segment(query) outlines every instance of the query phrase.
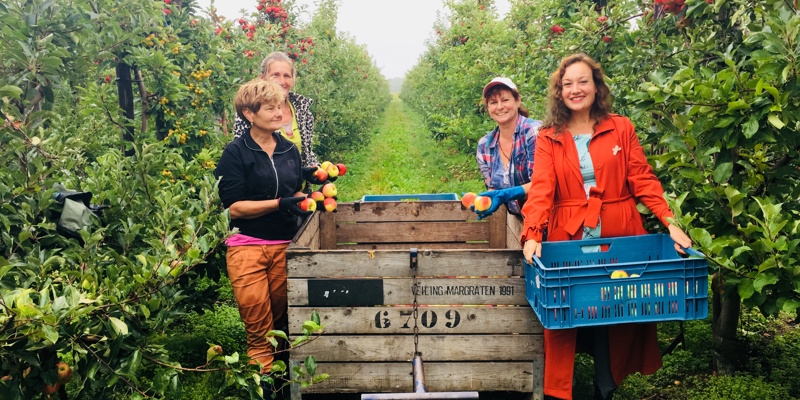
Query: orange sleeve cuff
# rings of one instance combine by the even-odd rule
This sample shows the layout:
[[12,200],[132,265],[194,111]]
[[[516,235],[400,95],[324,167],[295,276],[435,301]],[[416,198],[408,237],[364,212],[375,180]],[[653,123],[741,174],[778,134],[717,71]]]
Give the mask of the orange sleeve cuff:
[[528,226],[524,226],[522,232],[520,239],[520,243],[523,245],[528,240],[534,240],[538,242],[542,242],[543,234],[543,229],[540,227]]

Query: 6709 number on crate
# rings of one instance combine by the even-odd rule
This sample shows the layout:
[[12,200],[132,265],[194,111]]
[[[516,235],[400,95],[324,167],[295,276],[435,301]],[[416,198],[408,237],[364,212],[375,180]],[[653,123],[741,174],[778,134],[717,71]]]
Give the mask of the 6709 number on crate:
[[534,265],[525,263],[526,297],[545,328],[557,329],[625,323],[676,321],[703,319],[708,316],[708,262],[700,253],[688,248],[689,258],[683,258],[675,251],[673,242],[668,235],[656,234],[627,237],[543,243],[541,259],[534,258]]

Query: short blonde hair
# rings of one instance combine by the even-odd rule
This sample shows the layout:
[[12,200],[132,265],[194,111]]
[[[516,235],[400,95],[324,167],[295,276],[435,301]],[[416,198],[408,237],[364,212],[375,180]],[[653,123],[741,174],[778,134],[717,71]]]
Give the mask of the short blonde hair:
[[259,111],[261,106],[267,104],[277,104],[285,102],[285,92],[279,84],[271,80],[255,79],[242,85],[239,89],[235,97],[234,102],[236,113],[241,119],[246,120],[243,111],[248,109],[255,113]]

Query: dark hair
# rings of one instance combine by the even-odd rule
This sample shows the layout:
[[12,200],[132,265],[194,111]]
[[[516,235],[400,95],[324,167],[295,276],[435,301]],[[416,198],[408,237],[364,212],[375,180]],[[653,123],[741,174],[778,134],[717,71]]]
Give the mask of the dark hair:
[[[503,85],[496,85],[487,90],[486,94],[484,97],[483,102],[485,107],[488,106],[488,100],[496,94],[501,91],[507,91],[511,93],[515,100],[520,100],[520,94],[515,90],[513,90],[507,86]],[[529,117],[529,113],[527,109],[521,103],[517,113],[525,117]]]
[[601,65],[584,53],[578,53],[563,58],[558,69],[551,74],[548,92],[548,102],[546,116],[542,127],[554,127],[557,135],[564,130],[571,117],[571,111],[564,102],[562,96],[562,80],[566,69],[570,66],[579,62],[583,62],[591,68],[593,80],[597,91],[595,98],[590,111],[590,116],[599,122],[604,119],[610,114],[611,110],[612,99],[608,85],[604,82],[604,75]]

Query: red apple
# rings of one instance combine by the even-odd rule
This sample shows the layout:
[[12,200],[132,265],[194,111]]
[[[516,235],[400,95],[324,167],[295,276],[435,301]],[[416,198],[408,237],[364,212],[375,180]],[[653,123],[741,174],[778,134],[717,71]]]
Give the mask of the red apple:
[[45,396],[49,396],[54,394],[58,392],[60,384],[57,382],[51,385],[49,384],[45,384],[42,389],[42,391]]
[[484,196],[477,196],[474,200],[474,207],[476,211],[484,211],[488,210],[491,206],[492,205],[492,201],[490,197]]
[[316,210],[317,206],[316,202],[313,199],[309,198],[305,198],[305,199],[300,201],[298,204],[299,208],[304,211],[310,211],[312,212]]
[[332,212],[337,209],[337,204],[336,200],[331,197],[325,199],[323,204],[326,211],[331,212]]
[[339,176],[344,176],[346,173],[347,169],[345,165],[341,163],[336,164],[337,167],[339,172]]
[[477,196],[475,193],[471,192],[466,192],[462,197],[461,201],[462,205],[466,208],[468,208],[474,204],[475,199]]
[[323,182],[327,180],[328,178],[328,173],[323,169],[318,167],[318,169],[314,172],[314,176],[318,181]]
[[602,23],[606,22],[608,18],[606,17],[608,16],[601,16],[597,18],[597,21],[601,23]]
[[338,168],[335,164],[331,164],[326,168],[326,172],[327,172],[330,178],[335,178],[339,176],[339,172]]
[[608,36],[604,36],[603,35],[602,40],[607,43],[611,43],[612,42],[612,38]]
[[333,183],[327,183],[322,187],[321,191],[323,195],[327,198],[331,198],[337,196],[338,192],[337,188],[336,187]]
[[324,201],[325,197],[320,191],[315,191],[311,193],[310,198],[315,201],[317,202],[321,202]]
[[57,375],[58,379],[57,380],[58,383],[66,383],[70,381],[72,377],[72,371],[70,366],[66,362],[61,361],[56,364],[57,370]]

